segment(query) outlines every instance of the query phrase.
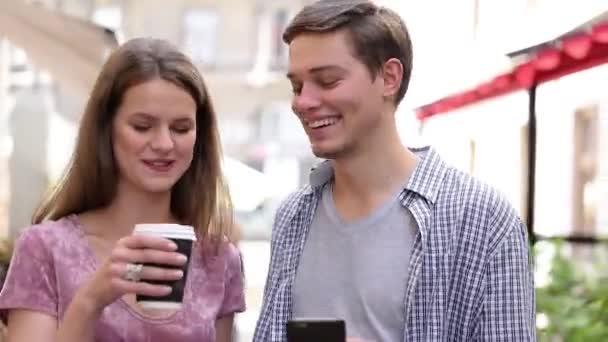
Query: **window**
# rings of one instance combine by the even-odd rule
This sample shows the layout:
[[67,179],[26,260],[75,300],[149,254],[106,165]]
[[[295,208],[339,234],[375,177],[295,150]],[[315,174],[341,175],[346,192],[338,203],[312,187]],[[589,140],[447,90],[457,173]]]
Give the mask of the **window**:
[[211,66],[215,64],[217,53],[217,43],[219,19],[217,11],[213,9],[204,9],[201,8],[189,10],[185,13],[183,21],[183,46],[195,63],[205,66]]
[[283,42],[282,37],[283,32],[287,25],[290,15],[288,10],[283,8],[276,8],[256,7],[257,25],[257,39],[256,54],[253,68],[259,78],[263,79],[269,71],[276,71],[285,70],[287,63],[287,45]]
[[575,115],[574,134],[574,174],[573,191],[573,229],[574,235],[593,235],[596,227],[597,197],[597,188],[598,184],[596,176],[598,172],[598,111],[597,106],[576,111]]
[[8,87],[10,91],[24,87],[28,87],[35,83],[36,79],[35,71],[25,51],[13,45],[8,44],[8,56],[5,57],[8,59],[8,72],[9,70]]
[[283,70],[287,64],[287,45],[283,42],[282,37],[283,32],[287,25],[289,17],[288,11],[284,9],[277,9],[272,15],[272,44],[271,69],[276,70]]
[[97,24],[110,29],[115,32],[119,32],[122,26],[122,13],[121,8],[117,5],[113,5],[109,6],[103,6],[98,8],[94,10],[92,18],[93,22]]
[[23,71],[27,70],[29,65],[27,55],[25,51],[15,46],[9,46],[9,67],[10,71],[16,72]]

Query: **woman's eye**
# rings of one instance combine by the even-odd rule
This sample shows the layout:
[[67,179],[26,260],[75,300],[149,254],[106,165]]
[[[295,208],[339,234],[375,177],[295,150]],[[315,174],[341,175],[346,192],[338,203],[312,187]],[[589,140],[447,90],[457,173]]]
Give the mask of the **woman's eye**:
[[133,129],[139,132],[143,132],[147,131],[150,127],[151,126],[145,125],[132,125]]
[[174,127],[173,130],[174,131],[180,134],[184,134],[190,132],[192,128],[190,126],[186,126],[184,127]]

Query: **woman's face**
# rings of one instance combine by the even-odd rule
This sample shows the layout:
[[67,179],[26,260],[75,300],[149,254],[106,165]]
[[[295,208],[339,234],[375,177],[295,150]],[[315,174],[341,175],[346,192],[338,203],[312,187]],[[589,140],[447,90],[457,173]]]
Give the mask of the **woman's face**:
[[153,193],[168,192],[186,171],[192,162],[196,136],[196,102],[188,92],[173,83],[160,79],[154,79],[130,87],[124,95],[113,122],[113,148],[114,156],[119,172],[119,182],[140,191]]

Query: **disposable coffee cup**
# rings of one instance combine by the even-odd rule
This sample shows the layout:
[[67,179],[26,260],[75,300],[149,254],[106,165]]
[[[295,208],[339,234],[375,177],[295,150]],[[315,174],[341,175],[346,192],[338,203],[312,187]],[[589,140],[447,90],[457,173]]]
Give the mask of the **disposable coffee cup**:
[[[192,247],[193,243],[196,239],[193,228],[190,225],[168,224],[136,224],[133,234],[140,234],[165,238],[173,241],[178,247],[176,252],[180,253],[186,256],[189,260],[180,268],[183,272],[183,277],[176,281],[159,281],[145,280],[147,283],[170,286],[172,290],[170,294],[162,297],[154,297],[141,295],[137,295],[136,300],[144,309],[179,309],[182,305]],[[177,269],[177,266],[147,263],[143,266],[151,266],[165,268]]]

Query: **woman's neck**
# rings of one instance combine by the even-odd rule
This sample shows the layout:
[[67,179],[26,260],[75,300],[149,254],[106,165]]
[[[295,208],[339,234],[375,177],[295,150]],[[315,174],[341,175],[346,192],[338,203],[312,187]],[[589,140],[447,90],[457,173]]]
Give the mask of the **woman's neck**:
[[108,206],[81,215],[84,224],[88,226],[87,230],[91,233],[106,240],[114,241],[131,234],[136,224],[145,223],[172,223],[176,222],[176,218],[172,215],[170,207],[171,201],[171,195],[170,191],[159,193],[153,193],[137,191],[131,187],[124,185],[119,185],[117,193],[113,201]]

